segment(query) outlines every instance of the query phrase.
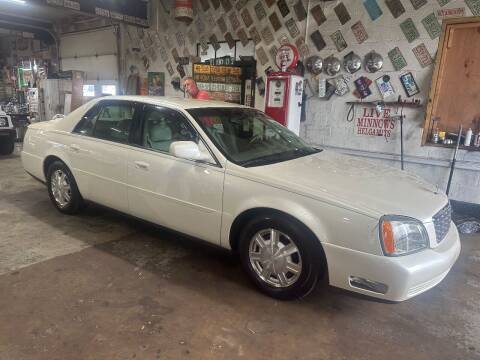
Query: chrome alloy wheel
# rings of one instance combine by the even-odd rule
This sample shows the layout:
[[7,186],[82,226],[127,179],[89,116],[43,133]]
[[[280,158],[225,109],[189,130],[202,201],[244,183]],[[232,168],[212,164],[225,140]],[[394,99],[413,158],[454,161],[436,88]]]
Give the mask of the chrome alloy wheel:
[[54,198],[57,204],[62,208],[64,208],[69,205],[72,196],[71,187],[68,178],[67,174],[61,170],[56,170],[51,177],[51,190]]
[[284,288],[292,285],[299,279],[302,269],[302,261],[300,252],[295,243],[285,234],[275,229],[270,228],[259,231],[250,239],[249,254],[250,263],[257,276],[269,285],[279,288]]

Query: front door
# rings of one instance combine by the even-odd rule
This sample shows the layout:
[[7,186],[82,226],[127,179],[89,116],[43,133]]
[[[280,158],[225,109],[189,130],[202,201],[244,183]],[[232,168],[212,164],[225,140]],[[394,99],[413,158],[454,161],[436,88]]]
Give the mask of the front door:
[[209,152],[197,132],[184,115],[175,110],[161,107],[145,106],[142,117],[142,125],[139,129],[137,140],[138,146],[129,152],[127,169],[128,185],[128,199],[131,214],[169,228],[218,244],[220,240],[220,233],[223,189],[224,171],[215,161],[212,157],[210,162],[198,162],[174,157],[169,152],[170,144],[175,141],[194,141],[207,153]]

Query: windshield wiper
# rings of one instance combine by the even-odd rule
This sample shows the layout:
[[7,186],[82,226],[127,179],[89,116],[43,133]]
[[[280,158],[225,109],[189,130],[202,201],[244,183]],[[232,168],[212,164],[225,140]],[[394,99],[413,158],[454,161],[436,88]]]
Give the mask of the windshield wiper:
[[291,157],[288,157],[284,159],[287,154],[290,154],[290,152],[282,152],[284,153],[280,153],[264,156],[257,158],[245,161],[240,163],[240,165],[246,167],[262,165],[270,164],[282,160],[287,160]]
[[322,149],[316,149],[314,148],[310,149],[302,148],[298,148],[292,151],[291,151],[274,154],[261,157],[245,161],[239,164],[242,166],[247,167],[263,165],[271,164],[277,162],[285,161],[290,160],[297,158],[314,154],[323,151]]

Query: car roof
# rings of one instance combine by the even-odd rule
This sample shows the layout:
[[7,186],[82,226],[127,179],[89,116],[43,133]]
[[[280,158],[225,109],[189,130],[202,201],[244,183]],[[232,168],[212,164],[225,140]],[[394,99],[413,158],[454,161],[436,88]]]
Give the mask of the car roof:
[[223,108],[227,107],[236,108],[245,108],[245,106],[233,103],[224,102],[211,100],[200,100],[177,97],[151,96],[110,96],[106,97],[98,98],[98,101],[109,100],[119,100],[140,102],[150,104],[170,107],[183,109],[204,108]]

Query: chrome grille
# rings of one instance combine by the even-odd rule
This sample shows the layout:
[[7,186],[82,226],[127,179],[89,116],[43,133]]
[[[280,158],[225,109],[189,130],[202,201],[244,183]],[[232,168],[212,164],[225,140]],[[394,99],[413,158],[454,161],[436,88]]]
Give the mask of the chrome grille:
[[452,212],[450,202],[436,214],[433,216],[433,220],[437,241],[438,244],[444,239],[448,232],[450,228],[451,220],[451,214]]

